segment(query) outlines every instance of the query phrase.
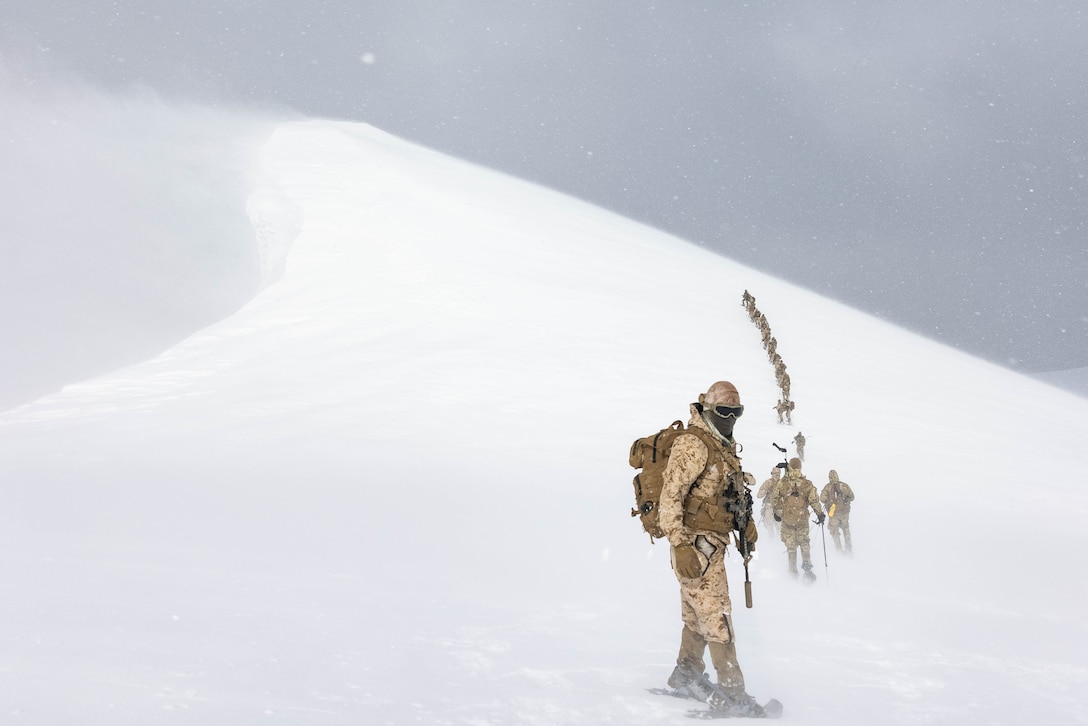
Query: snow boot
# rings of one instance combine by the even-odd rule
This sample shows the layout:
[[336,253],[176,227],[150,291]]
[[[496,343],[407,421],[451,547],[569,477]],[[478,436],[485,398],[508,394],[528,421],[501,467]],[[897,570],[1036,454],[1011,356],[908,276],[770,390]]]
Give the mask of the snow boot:
[[816,581],[816,576],[813,571],[813,567],[811,563],[804,563],[802,567],[804,571],[804,575],[803,577],[806,583],[812,583]]
[[705,675],[700,672],[695,672],[679,665],[674,668],[667,681],[667,685],[672,689],[685,695],[690,695],[689,688],[696,680]]
[[719,687],[727,694],[743,694],[745,689],[745,681],[737,659],[735,643],[724,643],[712,641],[708,643],[712,663],[717,675]]
[[685,626],[682,631],[680,648],[677,659],[677,664],[667,682],[668,686],[676,691],[680,695],[705,701],[704,693],[709,691],[704,687],[696,687],[696,683],[701,680],[708,680],[704,672],[704,654],[707,644],[705,638],[697,632]]

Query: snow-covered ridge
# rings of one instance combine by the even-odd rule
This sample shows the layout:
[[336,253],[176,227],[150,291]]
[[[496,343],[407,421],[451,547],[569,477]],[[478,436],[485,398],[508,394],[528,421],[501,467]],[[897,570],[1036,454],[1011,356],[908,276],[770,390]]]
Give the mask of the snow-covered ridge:
[[[5,482],[0,573],[12,593],[0,624],[0,676],[10,697],[1,707],[29,722],[150,723],[163,717],[196,723],[656,724],[681,717],[692,705],[646,693],[670,672],[681,627],[665,546],[651,546],[628,513],[633,500],[625,454],[631,441],[686,415],[688,402],[719,377],[736,382],[747,410],[737,427],[745,464],[761,482],[797,429],[808,437],[806,472],[819,485],[831,467],[855,488],[854,560],[823,554],[814,531],[820,582],[806,590],[788,578],[780,548],[765,535],[753,571],[756,607],[735,610],[740,658],[752,694],[782,699],[792,722],[814,724],[1083,722],[1085,587],[1071,558],[1085,543],[1078,528],[1053,523],[1058,511],[1075,522],[1088,512],[1088,494],[1070,472],[1088,424],[1088,401],[948,349],[571,198],[419,148],[364,125],[313,121],[279,125],[262,150],[256,208],[296,231],[278,279],[237,312],[159,355],[0,415],[0,481]],[[794,384],[795,427],[776,425],[774,372],[739,301],[749,289],[771,323]]]

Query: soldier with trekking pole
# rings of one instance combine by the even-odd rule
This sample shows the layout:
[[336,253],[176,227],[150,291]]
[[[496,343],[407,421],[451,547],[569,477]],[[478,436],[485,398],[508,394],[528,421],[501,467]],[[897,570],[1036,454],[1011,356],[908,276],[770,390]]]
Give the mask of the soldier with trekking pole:
[[[798,577],[797,553],[800,549],[805,582],[814,582],[816,577],[812,570],[809,529],[807,513],[810,508],[816,517],[815,523],[821,524],[821,532],[825,516],[820,504],[817,490],[810,480],[805,477],[801,470],[802,464],[800,458],[794,457],[787,462],[785,471],[772,496],[772,504],[775,520],[781,523],[781,538],[786,547],[790,574]],[[780,451],[785,451],[776,444],[772,444]]]

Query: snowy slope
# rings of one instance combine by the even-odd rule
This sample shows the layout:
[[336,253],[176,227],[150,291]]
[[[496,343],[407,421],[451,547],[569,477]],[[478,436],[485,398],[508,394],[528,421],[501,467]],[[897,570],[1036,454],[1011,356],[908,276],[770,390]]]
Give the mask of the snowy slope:
[[1077,368],[1073,369],[1035,373],[1031,376],[1046,383],[1077,393],[1088,398],[1088,368]]
[[[671,670],[681,624],[665,545],[652,546],[628,514],[632,500],[625,454],[631,440],[687,415],[687,403],[719,377],[736,382],[748,411],[737,427],[745,463],[761,482],[797,429],[808,437],[806,472],[820,486],[832,467],[857,490],[852,561],[815,547],[820,582],[808,589],[787,578],[781,548],[765,537],[752,570],[756,608],[736,607],[740,659],[753,695],[783,699],[789,721],[808,724],[937,723],[1083,723],[1088,670],[1084,579],[1078,569],[1088,497],[1076,472],[1088,401],[932,343],[677,240],[563,196],[412,146],[365,125],[316,121],[281,125],[267,142],[250,208],[268,264],[286,263],[282,277],[236,314],[150,360],[0,415],[1,550],[0,709],[16,723],[577,724],[679,722],[694,704],[650,695]],[[747,288],[768,317],[793,380],[795,427],[775,424],[775,378],[739,300]]]

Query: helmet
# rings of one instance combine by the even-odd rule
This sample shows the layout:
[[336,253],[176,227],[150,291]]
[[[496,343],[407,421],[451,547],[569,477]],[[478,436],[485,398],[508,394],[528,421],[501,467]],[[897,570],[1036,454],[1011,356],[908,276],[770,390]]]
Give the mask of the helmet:
[[711,385],[705,394],[700,395],[699,402],[708,406],[712,406],[721,404],[729,406],[740,406],[741,404],[739,393],[735,386],[730,382],[726,381],[718,381]]
[[734,385],[727,381],[718,381],[710,386],[707,392],[699,396],[698,408],[705,422],[717,432],[723,439],[731,440],[734,425],[736,421],[743,413],[744,408],[740,401],[739,393]]
[[789,468],[792,469],[800,470],[802,465],[801,461],[798,457],[794,457],[789,460]]
[[838,481],[839,479],[836,470],[833,469],[829,471],[829,479],[832,481]]

